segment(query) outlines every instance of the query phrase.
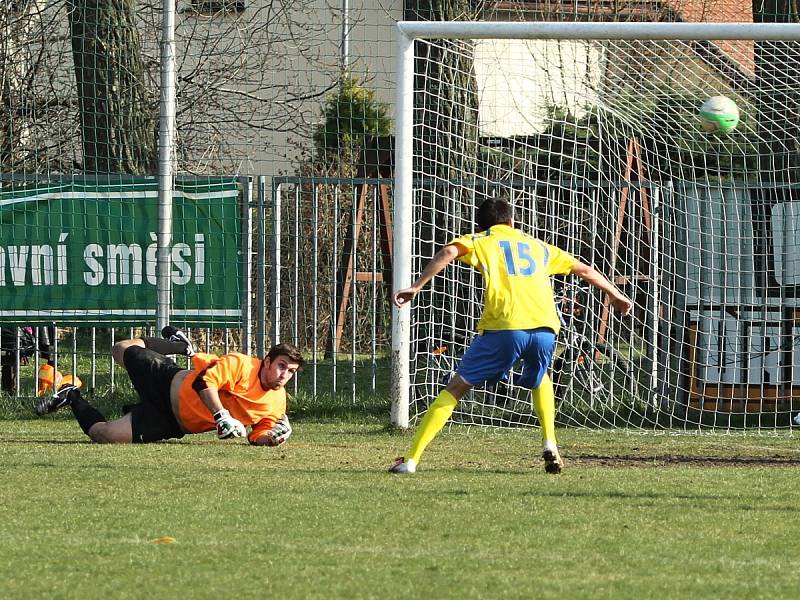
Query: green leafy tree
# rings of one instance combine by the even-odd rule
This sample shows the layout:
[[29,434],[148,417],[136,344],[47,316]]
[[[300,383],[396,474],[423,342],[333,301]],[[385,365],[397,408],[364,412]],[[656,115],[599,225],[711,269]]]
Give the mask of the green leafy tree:
[[344,76],[337,92],[329,96],[323,108],[324,121],[312,136],[317,157],[325,164],[337,164],[348,172],[354,171],[361,154],[370,138],[387,136],[391,133],[392,124],[386,104],[377,101],[375,91],[361,85],[351,76]]

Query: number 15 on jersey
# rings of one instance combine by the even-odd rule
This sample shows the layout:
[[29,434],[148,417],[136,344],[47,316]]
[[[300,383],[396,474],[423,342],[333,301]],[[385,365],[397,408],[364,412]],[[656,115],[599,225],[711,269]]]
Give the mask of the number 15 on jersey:
[[529,243],[519,241],[514,244],[507,240],[501,240],[498,243],[503,253],[507,270],[509,276],[531,276],[536,272],[537,268],[536,262],[531,254],[531,248]]

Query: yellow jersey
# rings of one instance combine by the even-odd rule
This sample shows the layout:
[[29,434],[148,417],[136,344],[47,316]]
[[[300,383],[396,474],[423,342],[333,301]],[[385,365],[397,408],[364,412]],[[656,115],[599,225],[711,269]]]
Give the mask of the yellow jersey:
[[484,281],[484,307],[478,326],[478,332],[498,330],[549,328],[558,333],[561,324],[554,299],[550,277],[557,274],[568,274],[578,261],[573,255],[507,225],[494,225],[485,231],[460,237],[449,243],[463,247],[467,251],[458,259],[480,271]]

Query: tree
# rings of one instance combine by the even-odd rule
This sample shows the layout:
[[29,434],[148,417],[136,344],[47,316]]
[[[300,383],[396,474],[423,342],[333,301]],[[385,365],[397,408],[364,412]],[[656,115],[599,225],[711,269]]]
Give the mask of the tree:
[[[471,225],[474,205],[480,202],[474,190],[460,183],[475,181],[478,155],[478,93],[474,65],[474,42],[470,40],[440,39],[416,42],[414,114],[422,117],[419,131],[428,132],[414,138],[414,170],[426,187],[418,196],[421,214],[430,215],[418,225],[417,235],[421,257],[432,256],[436,249],[452,237],[452,232],[441,226],[445,217],[460,219],[453,226],[458,229],[468,229]],[[443,21],[461,20],[466,21],[480,20],[485,10],[485,2],[469,0],[420,0],[406,10],[405,19],[410,20]],[[449,285],[443,278],[437,278],[432,285],[434,303],[442,310],[450,298],[455,298],[454,329],[443,323],[430,325],[440,333],[418,335],[420,339],[439,339],[446,345],[455,343],[446,332],[453,330],[461,332],[468,330],[469,295],[459,290],[444,292]],[[456,286],[470,286],[464,271]]]
[[388,106],[377,101],[375,91],[358,83],[352,76],[344,75],[336,93],[329,96],[323,108],[324,122],[312,133],[317,158],[325,165],[338,165],[340,176],[355,174],[362,152],[371,138],[387,136],[391,131],[391,120],[388,115]]
[[30,123],[22,117],[28,109],[25,102],[26,90],[25,84],[30,78],[33,65],[33,50],[25,44],[31,30],[39,26],[39,16],[44,5],[44,0],[20,0],[13,3],[6,2],[0,9],[0,31],[3,41],[0,47],[0,164],[7,170],[11,170],[24,159],[24,154],[21,150],[31,134]]
[[[795,42],[760,41],[755,43],[755,83],[757,110],[760,120],[760,132],[764,140],[759,154],[761,162],[759,170],[764,181],[778,183],[796,182],[800,174],[800,142],[798,138],[796,123],[800,108],[800,94],[797,90],[797,83],[800,78],[800,49]],[[800,23],[800,3],[796,0],[753,0],[753,20],[757,23]]]
[[[416,140],[414,154],[420,163],[414,168],[424,176],[433,176],[445,182],[461,178],[470,179],[474,177],[476,167],[478,132],[478,103],[477,86],[474,69],[474,42],[470,40],[436,40],[416,43],[415,89],[421,91],[415,97],[415,113],[424,115],[423,131],[432,131],[433,135]],[[410,20],[441,21],[463,20],[468,21],[480,20],[485,10],[485,2],[470,0],[420,0],[406,10],[405,19]]]
[[136,0],[66,0],[69,20],[83,151],[83,171],[91,173],[124,173],[140,175],[156,174],[156,142],[157,105],[154,92],[147,89],[140,37],[135,18]]
[[[36,174],[88,172],[152,173],[155,169],[162,11],[160,2],[126,0],[17,0],[0,5],[0,101],[4,124],[0,125],[0,157],[4,172]],[[276,146],[267,133],[291,132],[301,139],[310,139],[318,105],[311,103],[337,86],[338,71],[328,61],[330,42],[339,35],[334,20],[320,19],[318,0],[264,0],[247,6],[245,13],[227,12],[227,3],[219,4],[223,14],[202,15],[193,7],[213,4],[196,2],[183,4],[176,21],[177,69],[177,172],[200,174],[238,173],[248,161],[286,158],[291,149]]]
[[[377,201],[372,194],[363,195],[365,187],[359,187],[348,178],[375,176],[363,171],[364,151],[373,140],[386,138],[391,132],[392,124],[386,105],[377,101],[375,91],[345,73],[336,90],[326,98],[322,107],[323,120],[312,133],[313,147],[307,148],[297,162],[296,173],[311,182],[302,184],[295,202],[312,203],[316,206],[307,212],[316,212],[317,220],[295,223],[296,215],[283,213],[283,231],[290,232],[296,227],[300,228],[298,262],[295,272],[283,271],[286,288],[295,287],[302,298],[321,298],[317,314],[311,317],[300,315],[295,326],[305,337],[305,346],[314,339],[325,340],[327,356],[351,339],[354,346],[371,337],[371,305],[368,288],[356,286],[354,298],[359,310],[355,321],[342,319],[333,324],[342,305],[352,302],[353,286],[346,283],[354,268],[377,261],[379,268],[386,268],[382,257],[363,233],[377,226],[378,208],[369,204]],[[321,271],[337,274],[335,280],[321,280],[316,274]],[[389,313],[388,296],[381,300],[385,318]],[[383,325],[380,321],[376,327],[386,335]],[[298,278],[296,287],[291,279],[294,275]]]

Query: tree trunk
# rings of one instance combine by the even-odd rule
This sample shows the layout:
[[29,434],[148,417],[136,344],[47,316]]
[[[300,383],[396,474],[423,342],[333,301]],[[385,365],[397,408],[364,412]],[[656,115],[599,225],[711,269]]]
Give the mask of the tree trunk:
[[[757,113],[760,117],[759,132],[763,140],[759,158],[759,170],[764,183],[781,183],[796,182],[800,176],[800,145],[797,132],[797,120],[800,113],[800,92],[796,89],[800,78],[800,50],[795,42],[769,41],[755,42],[755,68]],[[796,0],[753,0],[753,20],[757,23],[797,23],[800,15],[800,2]]]
[[154,174],[156,162],[156,105],[147,94],[139,35],[135,24],[135,0],[67,0],[80,116],[84,167],[84,172],[103,173]]
[[[418,43],[416,48],[415,89],[419,91],[415,96],[415,113],[423,117],[423,131],[433,132],[415,140],[416,171],[424,177],[432,176],[444,181],[474,178],[477,148],[478,97],[474,68],[474,43],[469,40],[436,40],[433,42]],[[406,20],[440,21],[461,20],[467,21],[478,20],[483,11],[470,0],[420,0],[406,10]]]
[[30,46],[27,42],[31,30],[39,26],[46,0],[19,0],[15,3],[7,3],[0,8],[0,162],[3,172],[10,173],[20,169],[20,165],[25,158],[27,145],[30,137],[30,123],[29,119],[31,99],[29,82],[35,67]]
[[[476,191],[471,187],[476,179],[478,144],[478,97],[474,63],[474,42],[470,40],[428,40],[415,43],[415,130],[423,133],[414,138],[414,173],[426,187],[419,195],[419,212],[425,217],[417,225],[416,237],[418,241],[420,258],[432,256],[440,246],[451,241],[454,232],[468,232],[472,224],[475,206],[482,201],[485,188]],[[469,275],[463,270],[452,283],[442,276],[432,282],[434,308],[438,313],[431,324],[418,324],[417,338],[421,340],[436,340],[435,345],[447,345],[454,357],[468,344],[464,333],[470,331],[474,310]],[[404,12],[406,20],[446,21],[461,20],[466,21],[479,20],[483,12],[482,3],[471,0],[419,0]],[[416,348],[417,352],[427,353],[432,348]],[[429,333],[421,330],[428,327],[433,328]]]
[[[756,41],[754,49],[755,90],[754,103],[758,120],[759,145],[758,168],[759,177],[763,185],[751,191],[754,237],[754,265],[758,290],[764,297],[781,294],[781,288],[773,275],[771,262],[773,237],[771,223],[772,207],[776,204],[792,200],[792,190],[780,185],[797,181],[800,176],[800,168],[797,120],[800,107],[800,94],[797,90],[797,83],[800,76],[800,53],[795,42],[769,41]],[[753,22],[758,23],[798,22],[798,2],[789,0],[753,0]]]

